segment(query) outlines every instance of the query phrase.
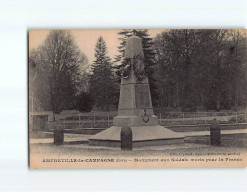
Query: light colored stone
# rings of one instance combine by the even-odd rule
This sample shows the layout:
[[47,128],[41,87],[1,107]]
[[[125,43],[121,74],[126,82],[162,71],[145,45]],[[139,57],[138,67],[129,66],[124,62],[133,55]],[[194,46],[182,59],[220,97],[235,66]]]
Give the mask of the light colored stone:
[[119,105],[118,110],[118,114],[113,120],[113,126],[89,138],[89,144],[92,145],[120,147],[121,143],[120,137],[120,133],[123,126],[127,125],[131,127],[132,131],[133,139],[133,147],[147,146],[156,145],[173,144],[184,143],[184,135],[176,133],[168,129],[158,125],[158,118],[154,115],[153,111],[148,79],[146,76],[142,81],[138,81],[134,73],[133,64],[133,58],[138,55],[143,56],[142,42],[139,37],[134,36],[127,39],[126,43],[125,56],[126,57],[131,59],[130,70],[129,77],[121,79],[120,94]]
[[144,56],[142,44],[142,39],[136,36],[132,36],[126,40],[125,55],[123,55],[127,58],[133,58],[138,55]]
[[[149,86],[148,78],[145,78],[142,82],[138,82],[134,74],[133,67],[131,64],[130,74],[128,78],[121,78],[120,95],[118,111],[118,115],[113,120],[113,125],[116,126],[121,126],[125,125],[134,126],[140,126],[142,125],[147,126],[154,125],[158,125],[158,118],[154,115],[153,111],[150,91]],[[144,122],[143,118],[145,114],[146,111],[146,115],[148,118],[148,122]]]
[[[154,125],[156,126],[144,126],[132,127],[133,145],[133,147],[144,146],[156,145],[165,144],[174,144],[174,143],[178,144],[184,143],[183,138],[184,140],[184,136],[181,134],[176,133],[168,129],[158,125]],[[90,145],[113,146],[118,147],[121,143],[120,137],[121,129],[122,127],[113,126],[99,133],[94,136],[90,137],[89,142]]]

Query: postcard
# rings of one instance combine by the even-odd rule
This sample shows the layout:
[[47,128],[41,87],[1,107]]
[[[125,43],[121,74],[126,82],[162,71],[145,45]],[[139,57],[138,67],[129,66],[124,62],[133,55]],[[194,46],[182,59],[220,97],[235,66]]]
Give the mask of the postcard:
[[29,165],[30,169],[81,168],[156,168],[189,167],[246,167],[247,163],[247,52],[246,48],[247,38],[245,29],[89,29],[71,29],[43,30],[33,29],[28,32],[28,85],[29,122],[28,126],[29,138]]

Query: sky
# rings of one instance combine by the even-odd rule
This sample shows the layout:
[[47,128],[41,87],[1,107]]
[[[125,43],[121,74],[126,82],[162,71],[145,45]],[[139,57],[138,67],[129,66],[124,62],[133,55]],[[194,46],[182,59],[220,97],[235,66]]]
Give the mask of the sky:
[[[92,29],[88,30],[70,30],[73,35],[75,39],[76,44],[78,45],[80,49],[87,57],[90,64],[94,61],[94,51],[97,40],[100,36],[102,36],[106,43],[106,44],[108,51],[108,56],[112,58],[113,59],[118,53],[117,48],[121,42],[117,39],[121,37],[117,34],[120,30],[121,29],[111,30],[103,30]],[[38,47],[39,45],[43,43],[47,35],[49,34],[50,30],[30,30],[29,33],[29,52],[33,49]],[[148,31],[151,37],[155,37],[155,35],[165,30],[163,29],[153,29]]]

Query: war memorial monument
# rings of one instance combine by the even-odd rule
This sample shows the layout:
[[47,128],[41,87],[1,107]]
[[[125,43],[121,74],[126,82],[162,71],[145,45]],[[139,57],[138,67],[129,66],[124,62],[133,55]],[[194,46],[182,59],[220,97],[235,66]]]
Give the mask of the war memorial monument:
[[131,128],[132,132],[132,137],[133,147],[149,146],[184,143],[184,136],[178,133],[172,131],[159,125],[158,118],[154,115],[153,110],[149,86],[149,82],[145,73],[143,57],[144,58],[142,43],[142,39],[136,36],[131,36],[126,41],[125,54],[125,58],[129,63],[127,74],[121,78],[120,94],[118,110],[118,114],[113,121],[113,126],[89,138],[89,144],[92,145],[103,146],[120,147],[121,143],[120,136],[122,127],[127,126]]

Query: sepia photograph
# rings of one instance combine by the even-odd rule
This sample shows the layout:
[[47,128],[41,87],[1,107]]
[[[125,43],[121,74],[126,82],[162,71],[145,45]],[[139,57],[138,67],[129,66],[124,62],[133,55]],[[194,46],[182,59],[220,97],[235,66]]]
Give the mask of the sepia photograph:
[[246,167],[247,161],[247,31],[243,29],[140,29],[55,29],[47,30],[33,29],[28,31],[28,141],[29,165],[30,169],[83,168],[131,168],[196,167]]

